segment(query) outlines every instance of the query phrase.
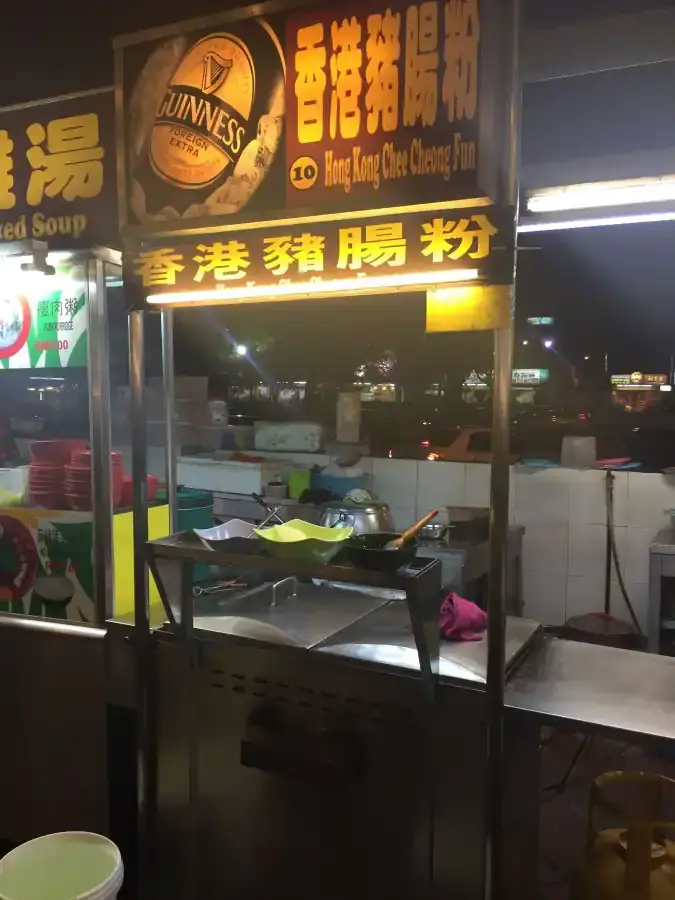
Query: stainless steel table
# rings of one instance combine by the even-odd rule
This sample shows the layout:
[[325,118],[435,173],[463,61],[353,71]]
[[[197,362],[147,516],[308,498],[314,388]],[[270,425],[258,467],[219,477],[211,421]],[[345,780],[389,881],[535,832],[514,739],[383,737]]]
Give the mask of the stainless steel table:
[[511,709],[534,715],[543,722],[579,726],[581,731],[608,730],[630,736],[675,740],[675,658],[666,657],[557,639],[547,639],[522,662],[506,685],[506,705]]
[[[375,666],[384,666],[419,671],[419,662],[407,608],[404,603],[394,602],[384,606],[327,639],[316,648],[321,652],[359,660]],[[486,684],[487,662],[487,639],[484,634],[481,640],[469,642],[442,641],[440,646],[439,675],[442,682],[470,683],[477,686]],[[508,616],[506,623],[506,678],[529,649],[541,634],[541,627],[534,621]]]

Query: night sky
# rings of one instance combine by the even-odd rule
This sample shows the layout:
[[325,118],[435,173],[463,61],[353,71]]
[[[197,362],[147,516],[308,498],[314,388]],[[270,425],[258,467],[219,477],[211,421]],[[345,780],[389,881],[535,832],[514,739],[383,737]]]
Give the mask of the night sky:
[[[610,353],[610,367],[614,372],[634,370],[666,371],[675,347],[675,223],[526,236],[525,245],[538,248],[521,254],[518,316],[555,315],[558,346],[574,362],[585,354]],[[0,106],[113,83],[112,36],[238,5],[208,0],[164,0],[160,3],[93,3],[89,0],[62,0],[57,4],[43,4],[40,14],[23,15],[20,3],[3,10],[0,63]],[[672,104],[675,64],[669,64],[527,86],[524,94],[523,157],[526,165],[569,158],[675,147],[675,117]],[[675,5],[673,0],[528,0],[525,11],[526,24],[533,28],[570,23],[589,17]]]
[[[560,350],[575,363],[585,355],[610,354],[610,370],[615,373],[640,370],[665,374],[675,347],[675,223],[660,223],[527,235],[520,239],[525,246],[541,248],[521,254],[518,306],[521,315],[555,315]],[[666,114],[675,85],[675,62],[526,86],[524,97],[522,152],[524,165],[670,149],[675,151],[675,116]],[[644,171],[635,175],[664,174]]]

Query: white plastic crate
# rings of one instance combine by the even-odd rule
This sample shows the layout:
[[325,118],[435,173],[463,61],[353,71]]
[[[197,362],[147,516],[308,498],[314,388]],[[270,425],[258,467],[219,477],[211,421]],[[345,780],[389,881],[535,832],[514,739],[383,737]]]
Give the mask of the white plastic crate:
[[281,480],[288,468],[288,463],[280,460],[269,459],[259,463],[250,463],[199,457],[178,457],[178,484],[188,488],[221,493],[250,494],[255,493],[264,494],[266,486],[271,482]]

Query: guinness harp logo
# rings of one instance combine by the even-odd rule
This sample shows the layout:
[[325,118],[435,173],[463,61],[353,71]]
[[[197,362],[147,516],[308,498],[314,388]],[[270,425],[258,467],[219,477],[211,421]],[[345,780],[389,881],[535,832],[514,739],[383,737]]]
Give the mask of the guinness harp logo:
[[220,57],[215,52],[210,52],[205,55],[202,82],[202,90],[204,94],[209,95],[213,93],[221,87],[225,81],[232,67],[232,60],[227,60]]
[[256,76],[252,57],[242,41],[230,34],[212,34],[196,43],[185,55],[178,65],[157,108],[150,144],[150,160],[155,173],[166,182],[183,189],[198,190],[211,185],[235,167],[247,142],[247,132],[255,98]]

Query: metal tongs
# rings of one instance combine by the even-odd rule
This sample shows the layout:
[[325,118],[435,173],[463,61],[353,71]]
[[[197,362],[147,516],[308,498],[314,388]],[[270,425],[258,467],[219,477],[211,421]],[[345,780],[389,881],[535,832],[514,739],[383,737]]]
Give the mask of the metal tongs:
[[266,519],[257,526],[259,528],[273,519],[276,519],[277,524],[285,524],[285,522],[278,514],[282,506],[277,507],[273,510],[261,496],[254,492],[251,495],[254,500],[265,510],[268,515]]
[[207,587],[203,587],[197,586],[193,587],[193,597],[199,597],[214,594],[229,590],[234,590],[247,588],[248,584],[240,578],[219,581]]
[[260,529],[267,524],[271,520],[276,517],[280,524],[284,524],[284,522],[278,515],[281,508],[280,506],[272,510],[270,509],[268,514],[266,518],[262,520],[259,524],[254,527],[248,536],[250,538]]
[[[259,529],[266,525],[270,520],[276,516],[283,525],[283,520],[279,519],[277,514],[282,507],[278,507],[273,510],[270,509],[268,516],[257,525],[254,525],[248,535],[247,534],[245,539],[252,538],[255,534],[257,529]],[[208,542],[208,541],[199,535],[196,535],[204,546],[204,547],[210,550],[214,549]]]

